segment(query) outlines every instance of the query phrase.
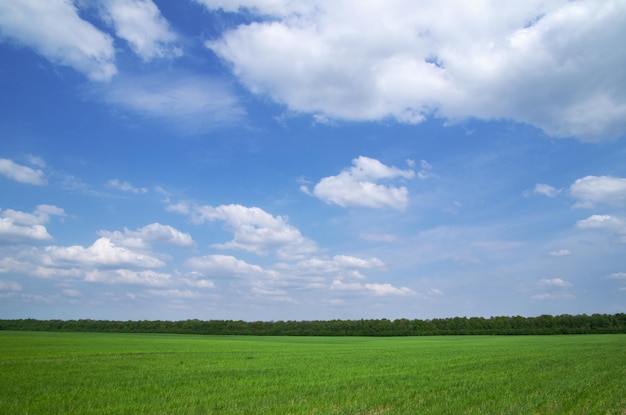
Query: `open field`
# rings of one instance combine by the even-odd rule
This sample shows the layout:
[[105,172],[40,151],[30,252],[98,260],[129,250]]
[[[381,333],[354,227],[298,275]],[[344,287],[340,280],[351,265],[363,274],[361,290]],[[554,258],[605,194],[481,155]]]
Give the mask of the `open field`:
[[21,332],[0,331],[0,414],[393,414],[626,414],[626,335],[401,337],[389,338],[342,337],[269,337]]

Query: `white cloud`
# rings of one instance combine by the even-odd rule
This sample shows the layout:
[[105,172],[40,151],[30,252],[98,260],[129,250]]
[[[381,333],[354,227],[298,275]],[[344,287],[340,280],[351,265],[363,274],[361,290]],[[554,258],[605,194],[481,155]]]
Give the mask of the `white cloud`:
[[100,31],[88,22],[80,18],[73,2],[65,0],[21,0],[17,1],[0,1],[0,35],[11,38],[32,49],[53,63],[71,67],[88,76],[91,80],[104,81],[109,80],[117,71],[114,61],[115,53],[111,37]]
[[399,296],[410,296],[418,294],[409,288],[403,287],[397,288],[390,284],[369,283],[363,284],[357,282],[345,283],[340,280],[334,280],[331,285],[331,290],[349,291],[367,293],[377,296],[388,296],[392,295]]
[[131,267],[148,268],[164,267],[165,263],[159,259],[149,254],[136,251],[117,245],[110,239],[106,237],[101,237],[90,246],[86,248],[78,245],[66,247],[52,246],[46,247],[44,251],[46,257],[43,262],[53,266],[68,265],[74,265],[82,267],[98,267],[121,268]]
[[281,258],[294,259],[316,252],[317,248],[314,242],[302,236],[298,229],[288,224],[287,217],[274,216],[257,207],[247,207],[240,205],[232,204],[215,207],[211,206],[194,206],[191,213],[193,221],[198,224],[208,221],[220,220],[225,222],[225,228],[234,234],[233,240],[223,244],[215,244],[214,247],[222,249],[240,249],[263,256],[273,252]]
[[377,120],[392,117],[402,122],[416,123],[432,115],[455,120],[466,118],[497,119],[505,118],[538,126],[552,136],[573,136],[592,141],[615,138],[626,132],[626,92],[623,87],[626,51],[620,47],[626,32],[622,17],[626,11],[626,4],[619,0],[594,1],[534,0],[513,4],[502,2],[468,2],[460,0],[429,1],[418,4],[407,0],[361,1],[357,9],[351,1],[196,0],[210,8],[237,11],[241,8],[274,18],[259,17],[258,21],[242,25],[205,44],[230,64],[243,84],[254,93],[264,94],[296,111],[310,113],[326,119]]
[[404,287],[397,288],[389,284],[369,283],[364,285],[365,288],[373,293],[378,296],[395,295],[405,296],[406,295],[415,295],[416,293],[412,290],[408,288]]
[[361,156],[353,160],[353,167],[342,171],[339,175],[326,177],[316,184],[313,190],[313,194],[327,203],[334,204],[344,207],[358,206],[375,208],[388,207],[400,210],[405,209],[408,203],[408,191],[405,186],[396,187],[386,184],[377,184],[382,180],[391,180],[397,178],[412,179],[415,175],[414,170],[403,170],[385,165],[379,161],[368,157]]
[[333,262],[341,266],[353,268],[361,268],[365,269],[376,268],[380,268],[384,267],[384,263],[379,259],[375,257],[365,259],[352,256],[344,255],[335,255],[333,258]]
[[117,36],[127,41],[134,52],[146,61],[156,58],[173,57],[180,56],[183,52],[172,43],[177,40],[177,36],[171,29],[168,23],[162,16],[157,6],[150,0],[105,0],[103,4],[102,13],[104,20],[110,23],[115,29]]
[[556,250],[549,252],[549,255],[552,256],[567,256],[571,255],[571,252],[569,250],[565,249],[559,249],[561,250]]
[[101,282],[111,284],[131,284],[147,286],[164,286],[170,283],[171,277],[170,273],[162,273],[151,270],[142,270],[138,271],[125,269],[109,270],[101,270],[91,270],[85,274],[85,281],[92,282]]
[[577,221],[576,226],[579,228],[587,230],[597,230],[617,235],[622,243],[626,243],[626,218],[623,218],[611,215],[593,215],[585,219]]
[[39,205],[33,213],[29,213],[18,211],[12,209],[0,210],[0,236],[5,243],[17,243],[31,241],[44,241],[51,240],[52,236],[48,232],[44,225],[49,222],[51,215],[58,216],[65,216],[64,209],[51,205]]
[[363,280],[366,278],[359,270],[380,269],[385,267],[384,262],[375,257],[363,258],[345,255],[336,255],[331,258],[310,257],[299,261],[294,264],[280,264],[276,266],[282,275],[299,278],[308,285],[316,285],[327,278],[331,278],[341,280]]
[[599,205],[607,205],[623,207],[626,206],[626,178],[619,178],[608,176],[586,176],[575,181],[570,188],[570,195],[579,201],[574,206],[579,207],[590,208]]
[[149,290],[145,292],[150,296],[160,297],[177,298],[196,298],[201,297],[199,293],[187,290],[173,289],[167,290]]
[[112,179],[107,182],[108,186],[119,190],[136,194],[147,193],[148,189],[143,187],[139,188],[135,187],[130,183],[126,181],[121,181],[118,179]]
[[609,277],[613,279],[626,279],[626,272],[619,272],[615,273],[612,273]]
[[569,282],[560,278],[554,278],[550,279],[540,279],[534,289],[537,293],[531,296],[531,300],[541,300],[564,299],[571,299],[576,297],[571,292],[572,284]]
[[8,178],[21,183],[36,185],[42,185],[46,184],[46,180],[43,171],[39,169],[35,169],[15,163],[12,160],[0,158],[0,175],[3,175]]
[[212,277],[219,276],[217,277],[261,275],[266,273],[263,268],[257,265],[253,265],[231,256],[221,255],[208,255],[201,257],[197,257],[191,258],[186,261],[187,266],[208,276]]
[[551,279],[540,279],[539,282],[539,286],[542,287],[553,287],[568,288],[572,286],[570,283],[560,278],[555,278]]
[[134,232],[124,228],[124,232],[116,231],[112,232],[108,231],[99,231],[100,236],[108,238],[115,243],[124,246],[131,248],[147,248],[156,244],[165,244],[185,247],[193,245],[193,239],[188,233],[184,233],[168,225],[163,225],[159,223],[153,223],[140,228]]
[[539,183],[537,183],[534,188],[533,193],[542,195],[553,198],[557,196],[559,192],[560,191],[550,185]]

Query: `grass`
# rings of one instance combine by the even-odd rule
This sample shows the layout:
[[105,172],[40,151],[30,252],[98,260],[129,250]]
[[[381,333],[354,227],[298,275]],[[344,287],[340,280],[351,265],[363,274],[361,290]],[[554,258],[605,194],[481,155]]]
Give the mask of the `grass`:
[[0,332],[0,414],[422,414],[626,414],[626,335],[536,336],[482,336],[381,338],[345,337],[263,337],[74,333]]

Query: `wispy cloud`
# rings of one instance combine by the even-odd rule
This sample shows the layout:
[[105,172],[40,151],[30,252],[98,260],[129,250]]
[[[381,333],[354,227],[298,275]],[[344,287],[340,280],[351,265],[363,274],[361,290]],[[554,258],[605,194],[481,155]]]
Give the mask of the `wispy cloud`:
[[122,191],[129,192],[135,194],[147,193],[148,189],[144,187],[135,187],[127,181],[121,181],[118,179],[112,179],[107,182],[108,186]]
[[537,183],[534,188],[533,193],[553,198],[556,197],[559,193],[561,191],[549,185],[541,183]]
[[221,125],[230,124],[241,119],[245,113],[236,96],[227,84],[211,77],[195,75],[187,73],[163,72],[149,75],[136,76],[128,75],[119,78],[105,87],[100,86],[91,88],[92,93],[96,99],[102,99],[106,102],[113,104],[147,117],[164,120],[187,134],[192,134],[206,131]]
[[571,255],[571,252],[567,249],[561,249],[557,250],[551,251],[549,253],[550,256],[567,256]]

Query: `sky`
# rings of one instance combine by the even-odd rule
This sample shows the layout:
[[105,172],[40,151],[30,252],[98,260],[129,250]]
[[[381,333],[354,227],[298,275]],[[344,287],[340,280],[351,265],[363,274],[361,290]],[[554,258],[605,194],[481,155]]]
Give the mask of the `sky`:
[[246,320],[425,319],[465,316],[626,313],[626,47],[626,2],[619,0],[438,1],[252,0],[7,0],[0,2],[0,318],[147,320],[220,319]]

